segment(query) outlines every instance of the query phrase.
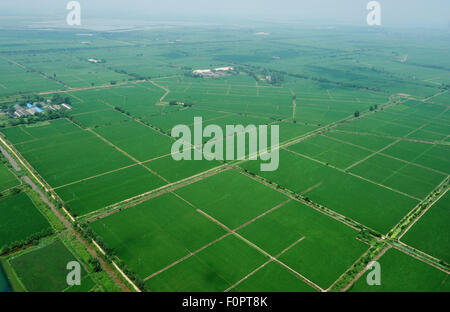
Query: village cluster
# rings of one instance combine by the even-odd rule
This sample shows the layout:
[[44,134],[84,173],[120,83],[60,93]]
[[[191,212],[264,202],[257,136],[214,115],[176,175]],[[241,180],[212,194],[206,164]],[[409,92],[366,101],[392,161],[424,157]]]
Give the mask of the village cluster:
[[14,105],[14,110],[13,117],[18,118],[29,116],[33,116],[37,114],[45,113],[45,111],[73,110],[69,104],[64,103],[60,104],[52,104],[50,99],[45,102],[41,102],[27,103],[25,108],[18,104]]

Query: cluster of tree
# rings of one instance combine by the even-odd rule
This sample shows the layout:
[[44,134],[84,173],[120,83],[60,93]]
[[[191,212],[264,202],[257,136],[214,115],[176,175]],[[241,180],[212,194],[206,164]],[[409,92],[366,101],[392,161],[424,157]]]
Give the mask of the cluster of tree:
[[282,84],[285,80],[285,74],[279,71],[275,71],[266,69],[263,69],[262,74],[264,77],[268,78],[267,80],[270,84],[274,85],[278,85]]
[[52,228],[48,228],[32,235],[25,239],[20,241],[13,242],[7,245],[3,246],[0,250],[0,255],[2,255],[18,249],[28,245],[38,245],[40,240],[45,237],[47,237],[53,234],[54,232]]
[[[60,109],[62,110],[56,111],[47,111],[43,113],[34,115],[26,116],[18,118],[10,119],[9,121],[9,125],[13,126],[22,125],[20,124],[28,125],[36,123],[51,120],[70,117],[67,115],[67,111]],[[2,127],[1,123],[0,125],[0,129]],[[7,125],[5,124],[2,126],[4,127]]]
[[91,267],[94,272],[98,272],[102,271],[102,268],[100,262],[97,258],[91,257],[88,261],[88,263]]
[[377,110],[378,106],[378,104],[374,104],[376,105],[370,106],[369,110],[372,111]]
[[[182,105],[184,107],[191,107],[195,104],[187,102],[181,102],[173,100],[169,102],[169,105],[174,106],[178,105]],[[183,104],[180,104],[181,103]]]
[[71,104],[71,100],[70,97],[63,97],[59,94],[58,93],[54,94],[51,100],[52,104],[63,104],[63,103],[67,104]]
[[117,106],[114,107],[115,110],[128,116],[131,116],[131,113],[127,111],[123,108],[118,106]]

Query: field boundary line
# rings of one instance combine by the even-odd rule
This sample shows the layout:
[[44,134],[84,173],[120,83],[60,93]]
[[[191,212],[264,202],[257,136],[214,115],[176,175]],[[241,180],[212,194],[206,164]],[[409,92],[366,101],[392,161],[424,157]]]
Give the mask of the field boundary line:
[[136,165],[140,165],[141,166],[146,170],[158,177],[167,183],[171,183],[169,181],[148,167],[144,165],[140,161],[117,146],[93,130],[89,128],[85,130],[90,132],[121,153],[125,156],[132,160]]
[[268,210],[260,215],[246,222],[237,228],[236,228],[232,231],[238,231],[252,223],[256,221],[270,213],[282,207],[288,203],[292,201],[292,199],[290,198],[285,201]]
[[[315,203],[311,201],[307,202],[296,197],[292,194],[298,194],[290,190],[291,194],[279,189],[268,183],[262,177],[258,177],[250,175],[246,173],[241,173],[252,179],[266,186],[271,188],[284,195],[299,203],[327,216],[355,230],[360,231],[363,227],[374,231],[374,230],[360,223],[337,212],[331,209],[319,204]],[[320,208],[313,205],[318,205],[323,208]],[[351,222],[346,221],[351,219]]]
[[362,159],[356,162],[344,169],[346,171],[347,171],[371,158],[380,153],[401,141],[399,140],[397,140],[393,142],[384,147],[377,151],[376,151]]
[[372,136],[391,139],[398,139],[402,141],[407,141],[415,143],[420,143],[432,145],[442,145],[446,146],[450,145],[450,142],[445,142],[439,141],[433,142],[435,141],[430,141],[415,139],[404,137],[399,137],[379,134],[366,132],[349,131],[347,130],[333,129],[332,132],[337,132],[355,135],[364,136]]
[[[439,270],[445,273],[450,274],[450,271],[446,270],[427,260],[417,255],[422,255],[425,257],[427,257],[436,261],[440,261],[440,259],[434,257],[422,251],[400,241],[395,241],[395,243],[391,242],[388,241],[387,243],[394,248],[405,254],[406,254],[418,260]],[[406,250],[406,249],[413,250],[414,252]],[[401,245],[405,248],[401,248],[401,247],[397,245]]]
[[222,223],[209,215],[205,212],[199,209],[197,209],[198,212],[203,215],[210,220],[220,226],[224,229],[232,234],[246,243],[250,246],[254,248],[267,257],[272,260],[278,263],[295,274],[312,287],[319,291],[324,292],[325,290],[290,267],[284,263],[268,253],[258,246],[245,238],[239,234],[232,230]]
[[[384,151],[400,142],[402,140],[398,139],[397,140],[391,143],[377,151],[357,162],[353,164],[346,168],[344,169],[347,171],[361,163]],[[420,130],[428,125],[429,124],[423,124],[423,125],[411,131],[402,137],[407,137],[412,134]]]
[[[430,210],[432,206],[433,206],[447,193],[450,188],[447,188],[447,189],[430,203],[408,226],[404,231],[398,238],[398,241],[400,241],[403,236],[411,229],[424,214]],[[444,179],[445,182],[448,178],[449,179],[450,176],[448,176]]]
[[[187,178],[168,184],[164,185],[160,187],[149,191],[129,198],[81,216],[79,218],[87,219],[88,222],[92,222],[103,218],[112,214],[137,205],[162,195],[166,193],[171,192],[188,185],[202,180],[214,175],[218,174],[231,169],[230,167],[224,165],[220,165]],[[124,205],[130,202],[132,203],[123,207],[120,205]],[[96,214],[101,214],[97,216]]]
[[[448,173],[432,168],[413,162],[402,159],[391,155],[380,152],[379,154],[385,157],[393,159],[413,166],[422,167],[420,168],[425,169],[444,175],[448,175]],[[326,134],[321,134],[321,136],[326,137],[332,140],[358,148],[371,152],[375,152],[374,150],[343,140],[335,138]]]
[[[232,234],[231,232],[227,231],[227,233],[212,241],[206,244],[200,248],[195,251],[191,252],[185,256],[177,260],[171,264],[164,268],[152,274],[143,280],[146,281],[170,268],[179,263],[187,259],[203,250],[219,241]],[[247,226],[257,220],[261,218],[271,212],[279,208],[291,200],[290,199],[272,208],[258,216],[234,229],[233,231],[237,231]],[[199,211],[195,206],[189,203],[192,207]],[[184,199],[180,197],[180,198],[184,200]]]
[[177,260],[165,267],[153,273],[144,279],[144,281],[146,281],[160,274],[169,269],[200,252],[205,249],[218,242],[231,235],[231,233],[225,233],[225,234],[212,241],[208,243],[196,250],[192,252],[189,251],[189,253],[181,258]]
[[71,114],[71,117],[75,117],[80,116],[92,114],[100,112],[112,111],[113,109],[109,107],[106,108],[93,111],[89,111],[73,114]]
[[[267,261],[257,268],[250,273],[245,276],[240,280],[225,290],[224,292],[228,292],[232,289],[234,288],[253,275],[266,266],[270,263],[274,262],[273,261],[272,259],[267,260]],[[290,245],[274,257],[277,258],[278,258],[287,251],[302,241],[302,240],[306,238],[304,236],[302,237]],[[301,279],[300,279],[300,280],[304,281]]]
[[114,85],[110,84],[95,86],[76,88],[72,88],[70,87],[66,90],[61,90],[45,91],[37,93],[39,95],[45,95],[63,93],[67,93],[83,91],[97,89],[102,89],[115,87],[130,84],[134,84],[143,83],[147,81],[145,80],[135,80],[133,81],[127,81],[119,82],[115,84]]
[[311,157],[288,149],[286,148],[282,148],[285,150],[292,153],[310,160],[339,171],[341,172],[355,177],[381,187],[397,193],[402,195],[416,200],[419,201],[419,202],[423,200],[416,197],[398,190],[384,185],[371,180],[360,176],[355,174],[351,172],[347,172],[344,170],[336,167],[329,164],[329,165]]
[[62,188],[76,184],[93,179],[106,175],[120,171],[124,170],[140,165],[146,164],[158,159],[170,156],[172,154],[165,154],[167,155],[162,155],[154,158],[143,161],[139,161],[138,163],[134,163],[130,165],[122,167],[92,176],[75,181],[67,184],[52,188],[50,189],[55,190]]

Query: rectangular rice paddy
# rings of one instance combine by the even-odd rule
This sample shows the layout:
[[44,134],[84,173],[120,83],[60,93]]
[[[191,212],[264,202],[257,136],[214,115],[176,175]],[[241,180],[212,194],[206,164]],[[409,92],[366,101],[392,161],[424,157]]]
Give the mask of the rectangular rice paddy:
[[56,187],[122,167],[130,165],[133,161],[88,131],[78,129],[78,130],[62,135],[48,137],[44,136],[38,139],[16,145],[16,147],[22,155],[40,174],[52,187]]
[[395,139],[376,136],[370,136],[353,134],[349,134],[344,132],[334,131],[329,131],[324,135],[334,139],[340,141],[346,142],[360,147],[365,148],[374,152],[379,150],[387,146],[395,141]]
[[155,198],[138,205],[113,214],[90,224],[91,228],[99,235],[108,247],[112,248],[120,259],[143,279],[207,244],[226,233],[223,229],[203,216],[181,199],[169,193]]
[[279,139],[280,143],[284,142],[291,139],[304,135],[309,132],[314,131],[318,127],[314,125],[303,124],[290,122],[282,122],[275,124],[279,126],[279,135],[280,135]]
[[142,124],[135,121],[130,121],[108,126],[104,126],[94,131],[99,134],[113,144],[140,161],[144,161],[161,156],[171,154],[171,146],[174,141],[171,137],[166,136]]
[[22,241],[37,233],[51,228],[50,224],[33,203],[26,193],[21,193],[0,199],[0,248],[11,243]]
[[349,290],[355,292],[446,292],[450,291],[450,280],[449,275],[431,266],[397,250],[392,248],[385,253],[378,261],[381,267],[381,285],[375,285],[371,286],[367,284],[367,276],[371,270],[361,276]]
[[205,110],[195,109],[184,109],[176,112],[171,112],[157,116],[153,116],[145,119],[147,122],[156,127],[164,130],[170,133],[172,128],[177,125],[193,125],[195,117],[202,117],[204,121],[210,120],[227,116],[229,114],[225,113]]
[[[367,250],[368,246],[356,239],[357,231],[331,218],[297,202],[292,201],[238,231],[243,236],[273,256],[280,254],[287,248],[292,246],[281,255],[278,259],[324,289],[328,288],[343,272]],[[303,239],[294,245],[299,239]]]
[[20,182],[14,174],[9,170],[7,166],[0,162],[0,192],[11,188],[20,184]]
[[[198,174],[205,171],[209,170],[221,165],[221,163],[217,161],[209,161],[205,159],[196,161],[184,160],[177,161],[173,159],[173,155],[169,155],[164,157],[158,158],[149,162],[145,163],[145,166],[156,172],[161,176],[170,182],[174,182],[185,179]],[[191,157],[193,157],[193,150],[191,153]]]
[[416,165],[404,162],[381,155],[375,155],[369,159],[368,159],[349,170],[358,175],[377,182],[381,184],[398,190],[419,198],[424,198],[438,185],[444,180],[445,175],[439,173]]
[[59,292],[70,287],[72,291],[84,287],[84,284],[92,285],[92,281],[81,264],[82,285],[69,287],[66,280],[68,272],[67,268],[67,264],[72,261],[78,261],[76,257],[68,250],[59,239],[39,248],[35,248],[28,252],[12,258],[9,261],[19,278],[27,290],[33,292]]
[[146,286],[149,291],[176,291],[180,292],[185,291],[193,292],[210,291],[224,291],[252,272],[269,259],[257,250],[235,236],[228,236],[211,245],[194,255],[163,272],[146,281]]
[[402,241],[414,247],[448,263],[450,263],[450,231],[448,225],[450,221],[450,192],[447,192],[444,196],[429,209],[411,228],[403,237]]
[[26,142],[30,142],[39,140],[52,138],[62,136],[70,133],[79,131],[79,128],[74,124],[64,119],[60,119],[49,122],[44,122],[31,125],[21,125],[0,130],[8,140],[15,145]]
[[84,127],[89,128],[96,128],[102,126],[110,125],[118,123],[129,120],[131,118],[111,108],[105,108],[107,109],[94,112],[77,114],[78,115],[73,115],[73,118],[81,123]]
[[[352,122],[339,128],[341,130],[356,132],[376,134],[381,135],[385,135],[399,137],[406,136],[416,128],[414,127],[408,126],[391,122],[392,121],[384,120],[371,116],[362,118]],[[383,113],[377,113],[378,115]]]
[[371,152],[361,148],[334,140],[323,136],[317,136],[288,147],[287,149],[304,154],[308,156],[326,163],[329,163],[339,168],[344,169],[371,154]]
[[293,273],[278,263],[272,261],[234,287],[231,291],[236,292],[314,292],[316,290],[301,279],[294,273]]
[[142,194],[162,186],[167,183],[159,177],[150,172],[140,165],[134,165],[134,166],[109,173],[90,179],[56,189],[57,193],[65,203],[66,207],[76,216],[83,215],[124,200],[134,196]]
[[384,233],[394,226],[398,221],[418,203],[416,200],[390,190],[383,187],[316,162],[285,150],[280,150],[280,166],[276,172],[259,172],[259,162],[253,161],[246,162],[242,166],[250,171],[291,190],[304,195],[312,200],[374,229]]
[[215,175],[189,185],[177,191],[179,195],[191,203],[196,209],[200,209],[219,221],[231,229],[236,228],[254,218],[287,200],[286,196],[242,174],[232,170],[230,170]]
[[415,142],[401,141],[387,149],[382,153],[392,156],[422,165],[442,172],[450,175],[450,162],[448,161],[450,156],[450,146],[448,145],[428,144]]

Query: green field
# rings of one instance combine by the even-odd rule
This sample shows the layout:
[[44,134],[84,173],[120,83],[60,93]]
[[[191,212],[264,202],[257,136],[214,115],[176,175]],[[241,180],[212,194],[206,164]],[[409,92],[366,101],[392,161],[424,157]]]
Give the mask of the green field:
[[47,220],[36,207],[26,193],[23,192],[16,195],[9,196],[5,198],[0,199],[0,248],[11,243],[23,241],[33,235],[49,229],[51,226]]
[[309,207],[294,202],[290,202],[239,231],[245,237],[275,257],[303,237],[300,242],[281,255],[279,259],[298,272],[324,289],[328,288],[368,247],[356,239],[356,231],[320,213]]
[[191,252],[196,250],[224,234],[223,230],[197,212],[185,202],[172,194],[166,194],[139,205],[114,214],[106,218],[96,221],[89,226],[101,237],[107,246],[113,249],[120,259],[124,261],[143,279]]
[[11,188],[20,184],[20,183],[14,174],[2,163],[0,163],[0,192]]
[[283,267],[279,264],[271,262],[238,285],[231,291],[242,292],[312,292],[314,289],[296,276],[296,275]]
[[64,200],[68,209],[76,215],[82,215],[121,201],[126,199],[149,191],[165,184],[163,180],[150,172],[140,165],[134,165],[134,166],[73,184],[61,188],[56,190],[57,194]]
[[228,236],[222,240],[208,247],[191,257],[175,266],[148,280],[146,283],[147,288],[151,291],[224,291],[253,271],[265,262],[268,258],[234,236]]
[[[267,179],[307,197],[312,200],[355,220],[382,232],[386,232],[393,226],[409,211],[417,204],[417,200],[413,199],[357,177],[349,175],[343,172],[285,150],[280,150],[280,168],[274,172],[259,172],[259,162],[249,161],[243,164],[244,168],[261,175]],[[291,170],[292,166],[297,170]]]
[[[450,47],[447,29],[402,29],[385,25],[379,28],[342,24],[338,26],[291,22],[233,20],[232,24],[210,16],[207,20],[193,16],[184,21],[185,12],[174,22],[132,20],[126,27],[117,19],[108,27],[100,19],[79,28],[61,28],[55,23],[29,16],[18,20],[12,15],[0,21],[0,136],[24,170],[16,174],[5,161],[0,162],[0,247],[22,242],[53,227],[55,234],[2,255],[0,260],[9,262],[28,291],[75,291],[112,290],[125,287],[105,278],[107,287],[96,279],[110,272],[84,273],[81,287],[66,287],[64,261],[83,258],[86,270],[92,272],[89,252],[60,240],[66,228],[52,212],[57,212],[80,225],[71,229],[89,244],[94,239],[135,283],[145,291],[309,292],[342,290],[353,281],[361,268],[389,244],[406,244],[411,256],[392,248],[381,257],[383,285],[375,289],[367,286],[363,275],[350,290],[356,291],[448,291],[449,246],[450,104]],[[279,153],[279,165],[273,172],[260,169],[264,159],[248,159],[251,133],[245,133],[245,159],[224,158],[174,161],[172,129],[179,124],[191,129],[191,142],[186,142],[191,156],[211,139],[204,127],[216,125],[225,133],[226,125],[260,126],[279,127],[279,146],[270,150]],[[224,139],[218,136],[218,152],[230,138],[237,157],[237,132]],[[196,143],[194,118],[202,117],[201,138]],[[46,194],[55,209],[46,209]],[[37,114],[27,104],[45,111]],[[265,138],[257,137],[260,148]]]
[[163,135],[144,125],[134,121],[130,121],[110,126],[106,126],[96,130],[95,131],[121,149],[140,161],[146,161],[161,156],[170,154],[170,147],[173,142],[173,139]]
[[428,210],[425,214],[406,234],[401,240],[412,246],[430,254],[439,259],[450,262],[450,239],[448,223],[449,223],[450,198],[450,194],[448,191],[443,197]]
[[363,292],[373,291],[378,292],[446,292],[450,291],[450,281],[447,274],[427,264],[405,254],[395,249],[390,249],[379,261],[381,268],[381,286],[375,285],[371,286],[367,284],[366,279],[368,273],[364,274],[350,289],[350,291]]
[[[228,171],[189,185],[176,192],[193,205],[196,209],[200,209],[230,228],[234,229],[287,200],[288,198],[272,189],[261,184],[235,171]],[[248,192],[242,190],[252,190]]]
[[[25,130],[31,133],[34,139],[25,142],[14,145],[27,160],[46,180],[51,186],[56,187],[60,186],[125,166],[130,165],[132,161],[124,155],[107,144],[90,132],[78,128],[74,125],[68,126],[70,122],[66,120],[58,121],[57,129],[53,129],[53,122],[48,126],[44,126],[45,130],[40,131],[39,127],[29,128]],[[63,127],[65,131],[70,127],[70,131],[62,134],[46,136],[49,133],[59,132],[61,127]]]
[[446,176],[440,173],[419,166],[383,156],[376,155],[350,169],[351,172],[377,182],[383,185],[390,187],[419,198],[424,198],[438,185],[443,181]]
[[[69,271],[65,268],[70,261],[77,261],[77,259],[64,245],[60,240],[57,240],[49,244],[13,258],[9,260],[17,275],[27,290],[33,292],[58,292],[70,287],[67,283],[66,278]],[[80,291],[86,291],[93,287],[92,280],[88,277],[85,279],[83,278],[80,286],[73,286],[72,291],[80,287]],[[87,273],[81,265],[81,276],[84,277]],[[89,289],[84,288],[84,283],[91,285]]]

